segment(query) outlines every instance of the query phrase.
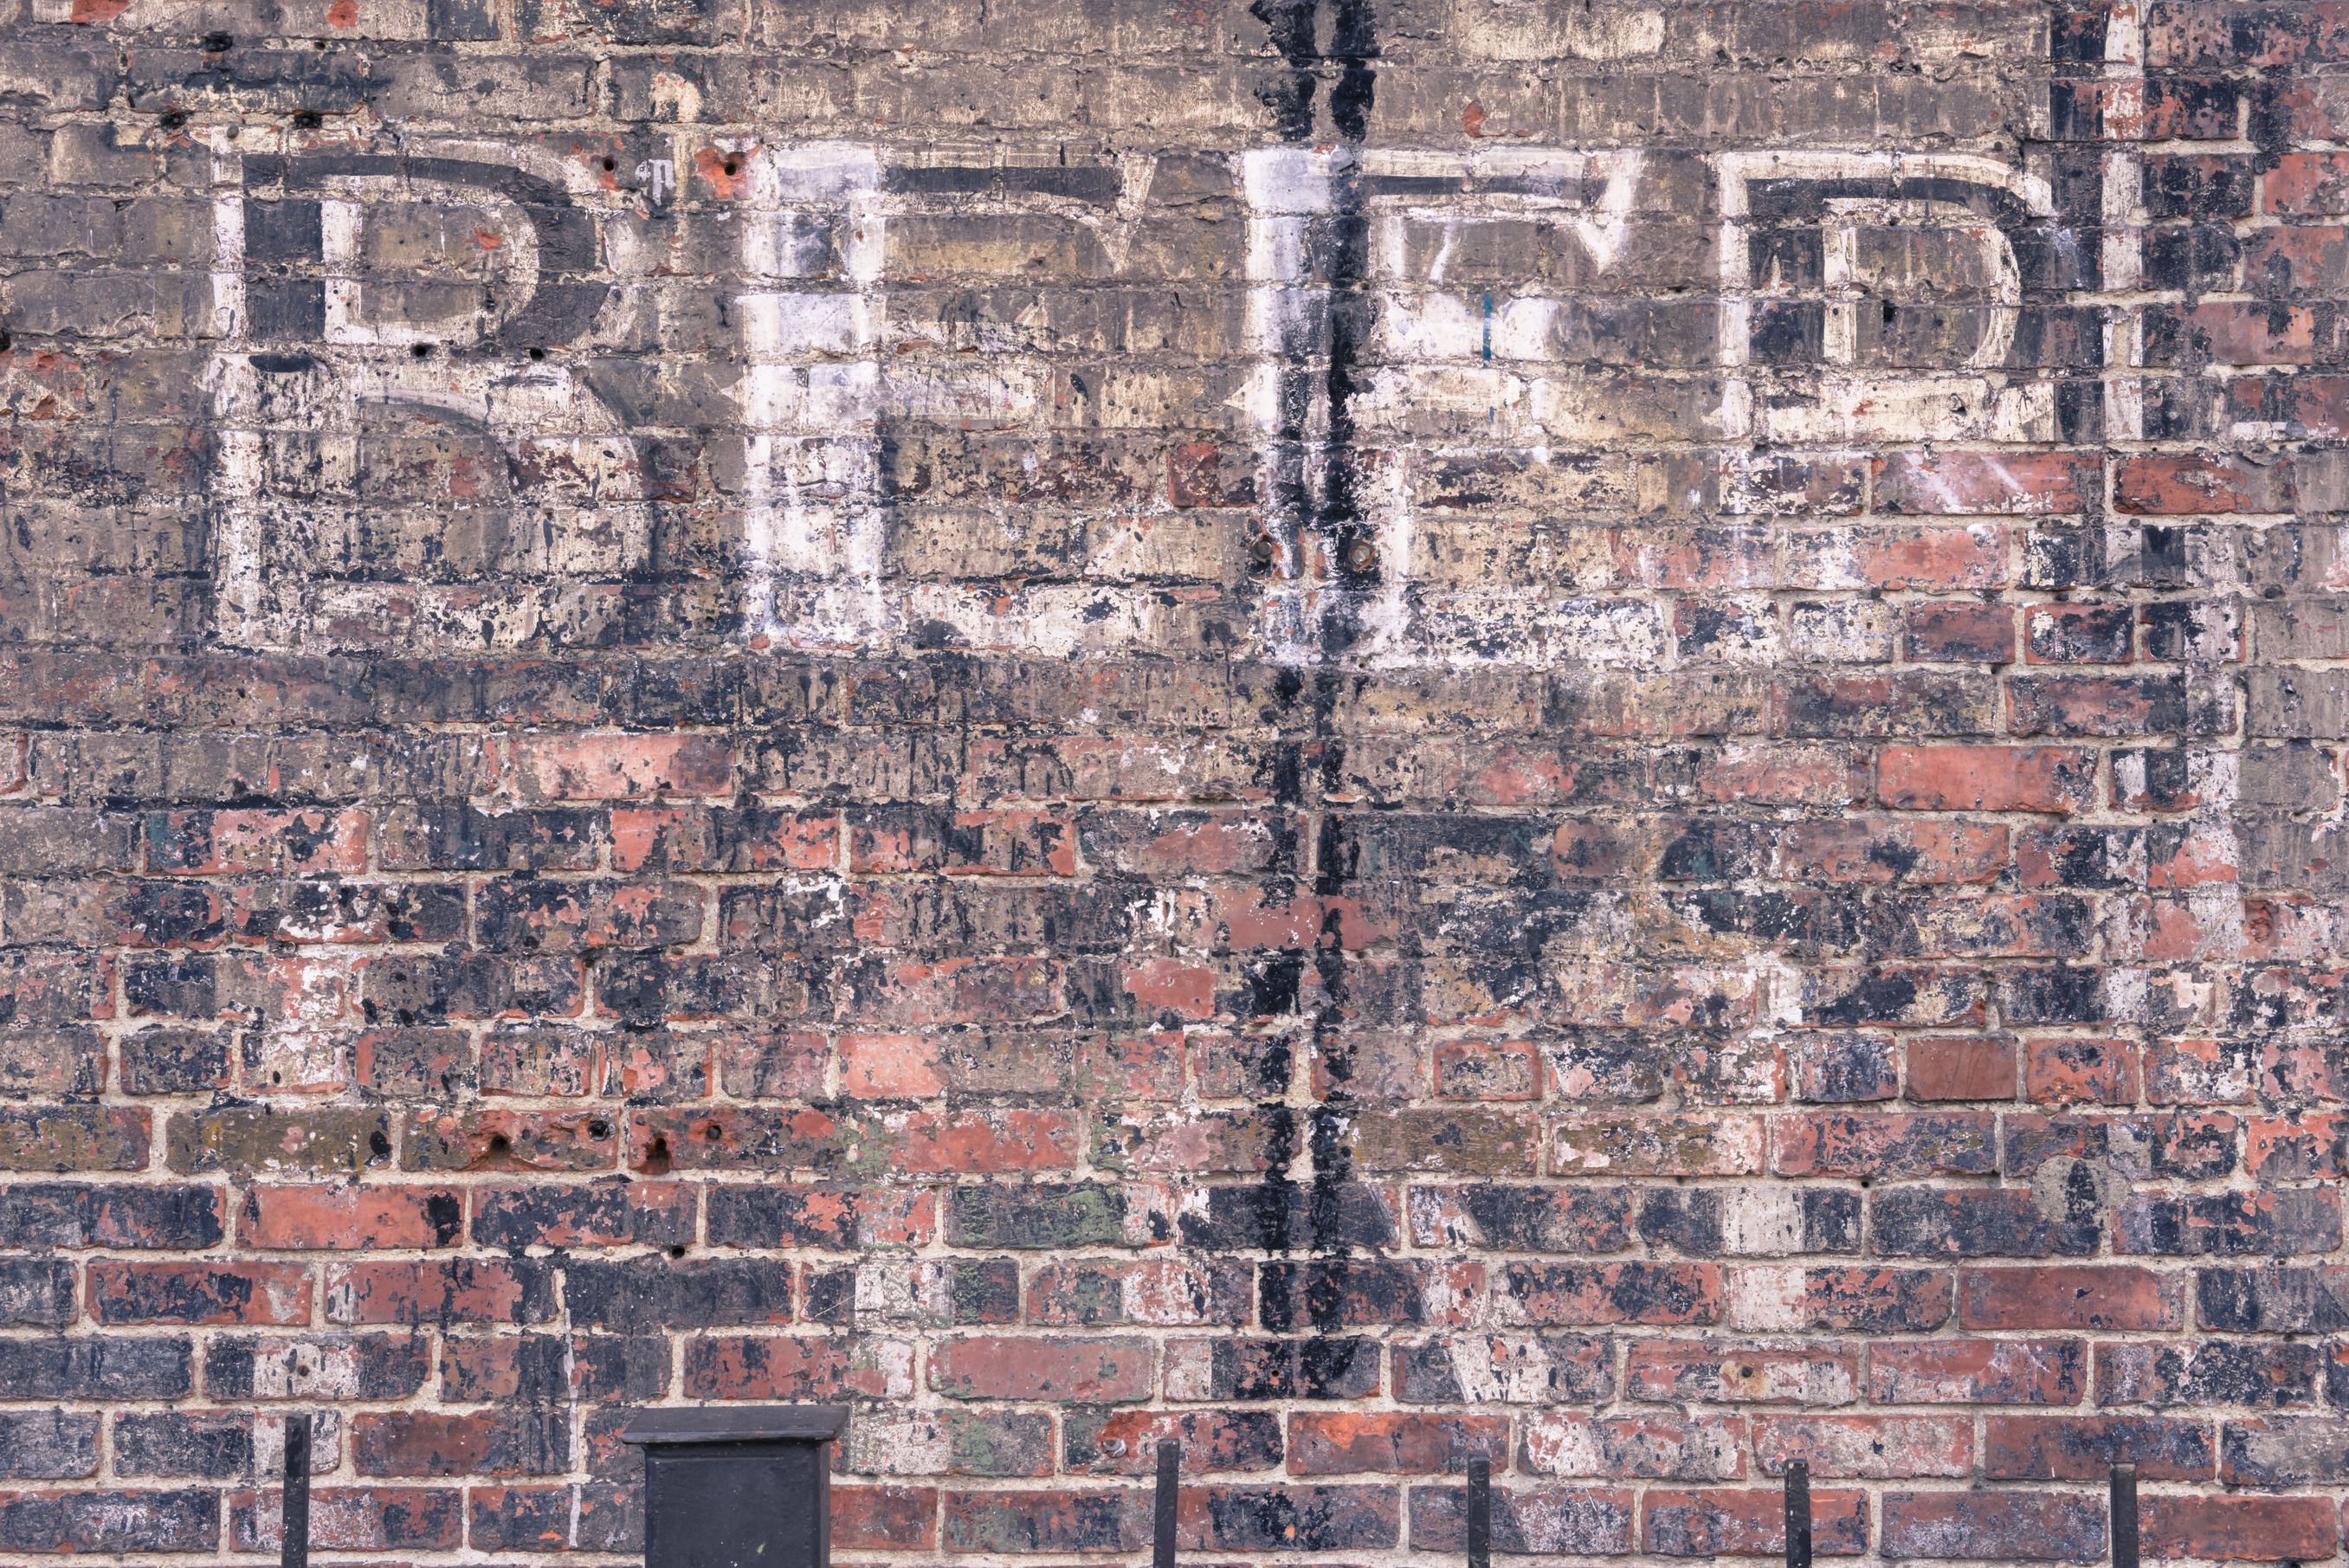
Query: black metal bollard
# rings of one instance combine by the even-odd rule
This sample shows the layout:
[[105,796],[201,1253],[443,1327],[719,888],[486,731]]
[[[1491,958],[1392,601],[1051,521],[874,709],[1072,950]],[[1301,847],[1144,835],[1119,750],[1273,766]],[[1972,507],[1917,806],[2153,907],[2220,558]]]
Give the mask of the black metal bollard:
[[281,1534],[281,1568],[307,1568],[312,1441],[312,1417],[303,1414],[285,1418],[284,1446],[285,1478],[282,1502]]
[[2111,1466],[2109,1483],[2109,1506],[2111,1534],[2111,1568],[2138,1568],[2140,1554],[2139,1516],[2137,1503],[2136,1466],[2132,1463]]
[[1466,1546],[1468,1568],[1489,1568],[1491,1505],[1490,1464],[1486,1458],[1475,1458],[1469,1460],[1466,1525]]
[[829,1444],[843,1429],[850,1412],[846,1406],[764,1406],[642,1410],[620,1436],[622,1442],[643,1446],[646,1462],[645,1568],[829,1568]]
[[1785,1558],[1786,1568],[1810,1568],[1812,1554],[1812,1514],[1807,1461],[1793,1460],[1787,1466],[1785,1488]]
[[1153,1555],[1154,1568],[1174,1568],[1175,1563],[1180,1451],[1179,1442],[1165,1439],[1157,1446],[1154,1509]]

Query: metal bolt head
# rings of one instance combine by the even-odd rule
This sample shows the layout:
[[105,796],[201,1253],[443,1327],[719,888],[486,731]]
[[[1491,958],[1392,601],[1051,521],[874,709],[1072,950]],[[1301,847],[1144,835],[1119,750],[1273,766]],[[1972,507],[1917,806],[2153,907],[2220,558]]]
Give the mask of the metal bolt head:
[[1344,558],[1348,566],[1355,572],[1366,572],[1375,564],[1377,557],[1374,546],[1367,540],[1357,540],[1345,550]]
[[1248,552],[1252,559],[1260,564],[1269,563],[1275,552],[1275,543],[1268,535],[1258,534],[1249,544]]

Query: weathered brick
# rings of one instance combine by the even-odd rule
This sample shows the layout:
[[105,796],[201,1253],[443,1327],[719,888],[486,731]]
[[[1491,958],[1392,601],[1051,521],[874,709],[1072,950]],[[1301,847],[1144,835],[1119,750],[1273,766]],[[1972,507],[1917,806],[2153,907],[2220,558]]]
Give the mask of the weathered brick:
[[314,1281],[309,1268],[296,1264],[246,1263],[98,1263],[88,1268],[91,1314],[102,1324],[222,1324],[305,1325],[311,1320]]
[[2208,1422],[2131,1417],[2032,1417],[1991,1415],[1984,1425],[1984,1470],[1992,1478],[2042,1480],[2090,1480],[2104,1476],[2114,1463],[2134,1463],[2146,1480],[2189,1480],[2209,1479],[2216,1459]]
[[[1670,1556],[1776,1556],[1785,1550],[1785,1513],[1781,1497],[1768,1491],[1747,1489],[1679,1491],[1652,1488],[1644,1492],[1641,1539],[1649,1552]],[[1820,1489],[1810,1492],[1813,1551],[1821,1555],[1861,1555],[1868,1550],[1868,1511],[1865,1492]]]
[[[1567,1553],[1593,1555],[1621,1555],[1632,1551],[1634,1522],[1632,1494],[1627,1490],[1541,1486],[1520,1488],[1502,1486],[1490,1492],[1490,1541],[1495,1551],[1524,1554]],[[1453,1553],[1466,1548],[1467,1495],[1464,1487],[1413,1487],[1411,1491],[1411,1544],[1414,1551]]]
[[1960,1278],[1960,1325],[1968,1330],[2095,1329],[2157,1331],[2182,1327],[2184,1311],[2178,1278],[2136,1267],[2111,1265],[2073,1265],[2033,1268],[1965,1270]]
[[1127,1338],[1078,1339],[973,1336],[942,1341],[930,1353],[928,1380],[933,1390],[951,1398],[1010,1399],[1067,1403],[1123,1403],[1147,1399],[1151,1391],[1153,1356],[1149,1341]]
[[2096,1499],[2082,1494],[1946,1491],[1887,1493],[1884,1498],[1881,1551],[1900,1556],[1928,1558],[2019,1558],[2042,1561],[2091,1561],[2106,1551],[2104,1511]]

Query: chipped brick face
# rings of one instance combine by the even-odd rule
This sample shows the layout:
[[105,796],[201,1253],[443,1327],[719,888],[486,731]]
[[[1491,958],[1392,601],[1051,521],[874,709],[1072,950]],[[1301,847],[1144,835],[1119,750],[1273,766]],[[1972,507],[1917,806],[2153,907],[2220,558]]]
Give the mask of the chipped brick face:
[[846,1563],[1109,1561],[1146,1548],[1154,1445],[1181,1443],[1180,1546],[1220,1564],[1392,1567],[1464,1549],[1466,1468],[1490,1462],[1495,1551],[1583,1560],[1769,1559],[1783,1548],[1780,1478],[1808,1463],[1818,1552],[1856,1560],[2098,1560],[2107,1464],[2137,1465],[2154,1557],[2338,1563],[2349,1449],[2349,30],[2315,3],[1237,0],[1136,6],[1050,0],[0,0],[0,1554],[274,1555],[287,1419],[318,1416],[314,1542],[375,1563],[626,1564],[644,1532],[630,1412],[662,1402],[846,1401],[833,1539]]

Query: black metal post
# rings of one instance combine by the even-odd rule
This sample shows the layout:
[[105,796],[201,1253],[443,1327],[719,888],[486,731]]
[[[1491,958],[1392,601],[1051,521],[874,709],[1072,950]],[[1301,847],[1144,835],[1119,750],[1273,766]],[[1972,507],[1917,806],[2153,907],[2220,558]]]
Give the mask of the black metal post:
[[1793,1460],[1787,1466],[1785,1489],[1785,1568],[1810,1568],[1812,1557],[1812,1516],[1807,1461]]
[[312,1440],[312,1417],[305,1413],[285,1417],[284,1449],[285,1471],[281,1526],[281,1568],[307,1568],[309,1545],[309,1515]]
[[1466,1527],[1467,1568],[1490,1568],[1490,1464],[1486,1458],[1475,1458],[1469,1460]]
[[1180,1444],[1174,1440],[1164,1440],[1157,1447],[1154,1512],[1153,1555],[1154,1568],[1175,1568]]
[[2109,1490],[2112,1568],[2138,1568],[2140,1547],[2136,1466],[2132,1463],[2111,1466]]

